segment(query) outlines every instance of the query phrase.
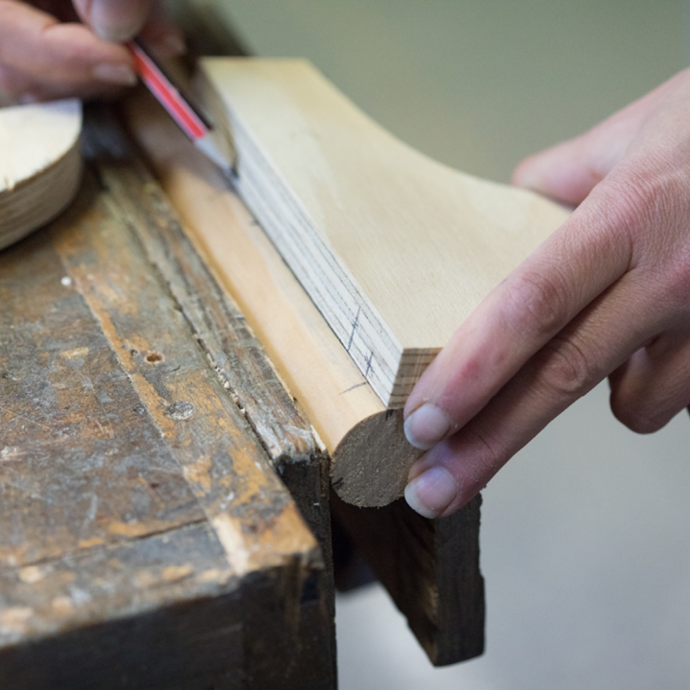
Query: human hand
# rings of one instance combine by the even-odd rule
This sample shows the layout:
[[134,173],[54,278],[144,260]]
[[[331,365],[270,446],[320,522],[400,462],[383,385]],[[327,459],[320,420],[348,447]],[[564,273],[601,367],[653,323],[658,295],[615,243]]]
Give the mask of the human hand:
[[412,507],[427,517],[448,516],[472,498],[519,449],[573,402],[609,376],[612,411],[622,423],[641,434],[656,431],[690,403],[690,70],[686,70],[585,134],[525,160],[514,173],[514,182],[578,206],[569,219],[479,305],[425,372],[411,394],[405,407],[406,433],[412,445],[429,451],[412,466],[405,498]]
[[30,3],[17,0],[0,0],[0,89],[7,97],[25,102],[75,96],[86,98],[113,94],[123,86],[133,85],[136,81],[130,54],[118,43],[139,34],[161,58],[183,53],[184,45],[179,31],[164,19],[155,0],[72,0],[34,0]]

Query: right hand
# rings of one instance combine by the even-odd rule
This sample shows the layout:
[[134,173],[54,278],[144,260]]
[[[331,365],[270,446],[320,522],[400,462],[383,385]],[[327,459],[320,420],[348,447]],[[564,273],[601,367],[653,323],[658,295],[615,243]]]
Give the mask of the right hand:
[[567,407],[608,376],[611,387],[611,408],[616,417],[635,432],[648,433],[659,429],[690,404],[690,69],[684,71],[583,135],[528,159],[516,171],[513,181],[577,206],[571,217],[485,298],[423,374],[409,397],[405,411],[407,437],[413,445],[428,452],[412,466],[406,496],[411,506],[426,517],[449,516],[474,496],[512,456]]

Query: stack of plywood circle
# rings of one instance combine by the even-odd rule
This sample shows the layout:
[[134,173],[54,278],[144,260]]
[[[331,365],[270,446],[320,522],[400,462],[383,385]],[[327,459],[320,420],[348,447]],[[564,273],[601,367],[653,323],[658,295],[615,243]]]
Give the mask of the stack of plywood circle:
[[71,99],[49,103],[14,106],[0,109],[0,250],[17,241],[54,218],[67,207],[77,192],[81,178],[82,166],[79,138],[82,122],[81,101]]

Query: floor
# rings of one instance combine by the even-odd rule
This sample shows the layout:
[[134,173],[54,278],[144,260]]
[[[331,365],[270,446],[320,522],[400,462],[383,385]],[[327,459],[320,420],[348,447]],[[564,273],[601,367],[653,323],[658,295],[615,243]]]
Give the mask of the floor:
[[[617,424],[608,408],[605,383],[555,421],[496,477],[485,491],[481,544],[488,605],[487,650],[483,658],[445,669],[432,669],[383,591],[376,586],[338,599],[337,617],[341,690],[387,689],[466,690],[688,690],[690,682],[690,421],[684,413],[661,432],[643,438]],[[689,61],[686,1],[574,0],[560,2],[489,0],[348,0],[234,1],[215,5],[232,19],[257,55],[307,56],[356,102],[397,135],[431,155],[466,171],[505,182],[520,157],[585,129],[682,68]]]

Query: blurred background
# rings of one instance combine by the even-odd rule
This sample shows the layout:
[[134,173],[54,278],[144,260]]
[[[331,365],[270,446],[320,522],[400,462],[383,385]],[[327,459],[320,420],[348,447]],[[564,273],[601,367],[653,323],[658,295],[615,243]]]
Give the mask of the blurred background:
[[[482,658],[444,669],[432,669],[382,588],[374,586],[337,599],[340,689],[595,690],[688,690],[690,679],[690,421],[684,413],[659,434],[639,437],[617,423],[608,408],[608,391],[605,383],[569,410],[514,459],[485,490],[481,541],[488,610],[486,653]],[[505,182],[521,157],[585,130],[689,64],[690,24],[686,0],[334,0],[207,0],[235,26],[247,47],[258,56],[306,56],[368,113],[402,139],[434,157],[464,171]]]

